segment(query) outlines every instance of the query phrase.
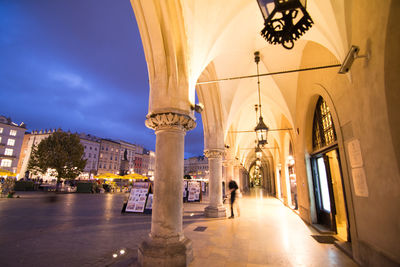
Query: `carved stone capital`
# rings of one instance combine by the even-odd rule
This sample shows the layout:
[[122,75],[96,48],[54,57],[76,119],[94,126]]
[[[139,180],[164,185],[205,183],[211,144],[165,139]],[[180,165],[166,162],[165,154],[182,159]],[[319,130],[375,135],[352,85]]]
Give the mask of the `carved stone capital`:
[[187,115],[176,113],[170,112],[165,113],[160,113],[148,115],[145,124],[147,127],[155,130],[168,129],[175,129],[177,128],[184,131],[188,131],[196,127],[196,123],[194,119]]
[[222,157],[224,154],[224,150],[222,149],[208,149],[204,151],[204,155],[208,158],[222,158]]

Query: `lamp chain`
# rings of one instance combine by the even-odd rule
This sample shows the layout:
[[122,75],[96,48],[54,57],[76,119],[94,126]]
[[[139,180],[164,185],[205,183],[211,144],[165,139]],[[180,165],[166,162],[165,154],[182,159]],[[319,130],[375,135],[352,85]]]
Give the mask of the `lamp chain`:
[[259,69],[259,60],[260,62],[259,52],[257,52],[259,51],[255,52],[255,60],[257,68],[257,79],[258,89],[259,105],[260,113],[260,117],[262,117],[261,106],[261,101],[260,86]]

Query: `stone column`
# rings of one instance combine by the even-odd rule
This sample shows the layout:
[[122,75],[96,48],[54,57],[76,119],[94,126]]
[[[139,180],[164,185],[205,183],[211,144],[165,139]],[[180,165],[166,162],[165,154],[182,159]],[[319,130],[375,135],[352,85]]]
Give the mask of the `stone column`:
[[222,202],[222,160],[223,150],[215,149],[210,150],[206,150],[205,155],[208,159],[209,169],[210,173],[209,182],[210,193],[209,194],[210,201],[209,205],[205,209],[205,213],[206,217],[226,217],[226,209]]
[[156,138],[156,156],[153,205],[151,231],[149,235],[140,245],[138,251],[138,258],[140,266],[187,266],[193,258],[193,254],[191,241],[183,235],[182,227],[183,193],[184,155],[184,140],[185,132],[195,127],[196,123],[190,116],[176,113],[163,113],[149,115],[146,121],[146,126],[155,130]]
[[226,181],[227,185],[231,180],[234,180],[234,173],[233,166],[231,162],[232,161],[227,161],[226,172]]
[[240,190],[241,188],[242,190],[241,185],[240,176],[239,169],[240,171],[240,166],[238,165],[236,165],[232,168],[234,169],[233,180],[235,180]]

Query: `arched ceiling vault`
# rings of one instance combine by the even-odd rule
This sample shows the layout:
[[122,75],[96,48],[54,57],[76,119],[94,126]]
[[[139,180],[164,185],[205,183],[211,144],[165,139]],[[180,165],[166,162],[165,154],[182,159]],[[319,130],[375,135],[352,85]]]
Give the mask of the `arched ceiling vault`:
[[[214,79],[256,74],[253,52],[261,51],[260,73],[272,72],[313,66],[300,66],[304,48],[308,42],[315,42],[330,51],[333,56],[330,62],[319,62],[323,65],[342,62],[349,46],[347,37],[351,28],[346,22],[346,4],[344,0],[307,0],[307,9],[314,22],[314,26],[298,40],[292,50],[286,50],[282,46],[269,44],[259,35],[264,23],[256,0],[178,0],[168,1],[168,4],[160,4],[158,0],[131,0],[141,33],[150,75],[150,81],[160,79],[168,79],[171,86],[171,79],[165,71],[174,69],[185,75],[189,91],[183,95],[193,101],[195,86],[203,72],[211,64]],[[229,134],[230,131],[250,130],[255,128],[255,117],[254,106],[258,101],[256,78],[223,82],[213,85],[203,85],[203,101],[207,103],[206,108],[214,110],[208,111],[205,123],[211,123],[206,128],[205,135],[210,134],[211,125],[217,125],[222,128],[223,138],[232,146],[235,156],[246,157],[251,154],[241,152],[240,148],[254,145],[254,139],[245,134]],[[279,128],[282,124],[282,117],[293,126],[296,124],[295,117],[298,73],[261,77],[262,110],[265,123],[271,128]],[[280,146],[279,139],[271,133],[270,138]],[[182,82],[180,78],[172,75],[178,84]],[[161,76],[157,73],[157,69],[166,74]],[[216,98],[211,101],[205,99],[209,97]],[[218,124],[215,120],[222,120],[222,124]],[[211,78],[208,74],[202,77]],[[211,90],[219,90],[212,94]],[[219,146],[224,142],[218,141]]]
[[[335,57],[329,62],[320,62],[325,65],[336,63],[343,59],[347,49],[346,30],[344,20],[344,0],[335,1],[325,0],[308,0],[307,8],[315,23],[309,32],[296,42],[293,50],[287,50],[279,46],[270,45],[261,37],[259,33],[263,26],[263,19],[256,1],[236,0],[227,1],[205,0],[201,1],[191,0],[181,1],[189,43],[191,84],[195,83],[203,70],[212,62],[215,68],[215,73],[218,78],[252,75],[256,73],[256,66],[253,53],[259,50],[261,54],[260,73],[264,73],[299,68],[303,50],[307,42],[316,42],[330,50]],[[254,104],[258,103],[257,84],[256,78],[222,82],[218,84],[222,112],[226,115],[223,125],[225,140],[230,135],[229,139],[236,144],[231,144],[235,155],[242,157],[246,156],[240,148],[254,146],[254,134],[229,134],[230,131],[253,130],[256,124]],[[270,128],[281,128],[281,119],[283,115],[291,125],[295,124],[296,97],[298,73],[282,75],[261,77],[261,89],[262,109],[264,120]],[[270,135],[271,140],[279,140],[272,131]]]

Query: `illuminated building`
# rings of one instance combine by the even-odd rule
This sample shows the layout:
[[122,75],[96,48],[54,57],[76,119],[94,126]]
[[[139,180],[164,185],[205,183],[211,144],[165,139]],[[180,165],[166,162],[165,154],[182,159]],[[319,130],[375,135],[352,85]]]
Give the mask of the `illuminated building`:
[[26,130],[26,126],[24,123],[18,124],[14,123],[11,119],[0,115],[0,168],[16,173],[17,171],[18,160],[20,155],[22,143],[23,143],[24,134]]
[[98,168],[98,174],[108,173],[119,174],[120,168],[120,155],[121,145],[119,142],[111,140],[112,139],[101,139],[100,144],[100,148]]
[[93,136],[93,135],[81,133],[82,134],[79,134],[80,139],[80,143],[83,145],[84,149],[84,153],[83,158],[87,160],[85,167],[83,171],[79,176],[78,179],[86,179],[93,178],[97,173],[99,159],[100,145],[100,138]]

